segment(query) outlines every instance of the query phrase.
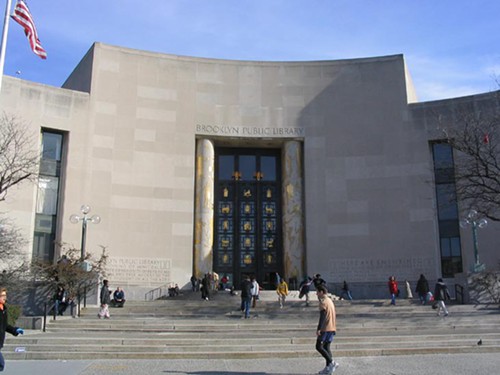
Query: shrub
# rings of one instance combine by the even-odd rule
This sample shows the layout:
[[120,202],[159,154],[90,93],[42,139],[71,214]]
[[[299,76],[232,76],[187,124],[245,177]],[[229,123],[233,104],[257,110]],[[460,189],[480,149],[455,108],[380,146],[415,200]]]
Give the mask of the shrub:
[[8,308],[8,324],[15,326],[16,324],[17,319],[21,316],[22,312],[22,307],[19,305],[9,305]]

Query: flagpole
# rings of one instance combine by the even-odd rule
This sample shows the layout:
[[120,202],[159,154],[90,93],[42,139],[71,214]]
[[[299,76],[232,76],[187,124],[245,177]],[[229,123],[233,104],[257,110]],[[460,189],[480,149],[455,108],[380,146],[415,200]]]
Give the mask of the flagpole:
[[2,37],[0,53],[0,94],[1,92],[2,84],[4,72],[4,67],[6,50],[8,30],[10,16],[10,12],[11,4],[12,0],[7,0],[5,15],[3,30]]

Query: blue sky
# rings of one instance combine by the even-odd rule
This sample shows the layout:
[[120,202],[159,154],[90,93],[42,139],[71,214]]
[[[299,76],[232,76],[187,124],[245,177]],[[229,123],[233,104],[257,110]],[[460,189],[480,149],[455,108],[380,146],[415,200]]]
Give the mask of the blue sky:
[[241,0],[159,0],[155,2],[134,0],[84,0],[79,2],[64,0],[27,0],[36,24],[41,42],[48,54],[48,59],[44,61],[31,52],[21,27],[11,19],[4,74],[48,85],[61,86],[65,80],[94,42],[99,42],[137,49],[178,55],[243,60],[296,61],[331,60],[403,54],[409,68],[419,100],[424,101],[488,92],[500,88],[495,80],[500,76],[500,36],[499,29],[500,0]]

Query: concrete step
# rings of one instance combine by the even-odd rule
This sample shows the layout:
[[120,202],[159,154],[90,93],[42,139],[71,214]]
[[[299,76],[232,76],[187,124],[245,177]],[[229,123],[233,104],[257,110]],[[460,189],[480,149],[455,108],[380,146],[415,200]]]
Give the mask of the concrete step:
[[[28,330],[24,336],[8,337],[3,350],[4,356],[9,359],[96,359],[147,358],[151,359],[182,358],[287,358],[315,356],[315,329],[318,317],[317,305],[305,308],[303,301],[290,301],[284,309],[279,309],[274,300],[267,301],[265,296],[252,313],[255,318],[246,320],[240,318],[239,299],[226,295],[217,295],[210,301],[195,300],[195,294],[176,299],[150,302],[127,302],[125,307],[111,310],[112,318],[100,320],[96,317],[97,307],[89,307],[83,310],[80,318],[58,317],[56,321],[50,321],[46,333]],[[450,305],[450,316],[439,319],[431,308],[407,300],[396,306],[388,306],[388,301],[369,301],[337,301],[338,331],[332,347],[337,356],[371,356],[375,355],[500,352],[500,317],[498,309],[466,305]],[[482,346],[477,345],[478,339],[482,339]]]

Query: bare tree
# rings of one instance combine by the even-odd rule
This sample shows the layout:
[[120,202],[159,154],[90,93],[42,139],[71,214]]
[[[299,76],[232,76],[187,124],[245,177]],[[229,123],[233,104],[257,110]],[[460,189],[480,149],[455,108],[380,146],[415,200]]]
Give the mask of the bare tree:
[[18,281],[26,276],[28,269],[28,261],[19,255],[19,248],[26,245],[27,241],[19,229],[4,214],[0,214],[0,265],[1,269],[0,280],[0,285],[11,289],[12,287],[16,287],[20,286]]
[[94,257],[91,253],[87,253],[84,260],[80,258],[81,253],[80,249],[68,246],[63,244],[61,249],[62,257],[57,263],[53,263],[34,260],[32,264],[31,271],[32,276],[38,281],[42,281],[48,293],[55,292],[57,285],[62,285],[68,294],[73,299],[82,294],[85,289],[89,290],[95,286],[97,279],[101,276],[106,277],[106,265],[108,256],[105,247],[101,246],[102,251],[99,257]]
[[445,135],[449,144],[457,151],[455,161],[455,174],[457,194],[463,209],[473,209],[493,221],[500,221],[500,116],[498,112],[485,115],[473,115],[469,113],[460,115],[456,125],[450,128],[445,128]]
[[34,180],[38,174],[38,168],[40,157],[34,137],[30,133],[26,124],[18,120],[16,117],[3,114],[0,120],[0,201],[4,201],[9,189],[23,182],[30,180]]

